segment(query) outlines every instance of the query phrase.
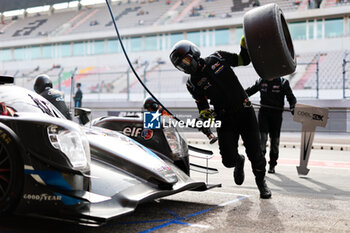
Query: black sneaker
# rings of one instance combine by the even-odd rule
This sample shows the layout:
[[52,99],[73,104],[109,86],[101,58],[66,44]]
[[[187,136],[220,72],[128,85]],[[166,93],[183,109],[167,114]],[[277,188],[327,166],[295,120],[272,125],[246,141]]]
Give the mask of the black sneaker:
[[272,197],[271,191],[268,187],[265,180],[264,178],[263,180],[258,182],[257,180],[256,183],[260,192],[260,198],[264,199],[268,199]]
[[234,180],[237,185],[239,185],[243,184],[245,176],[244,173],[244,167],[245,157],[242,155],[240,155],[240,158],[235,167],[234,172]]
[[271,166],[270,164],[269,168],[268,173],[274,174],[275,172],[275,166]]

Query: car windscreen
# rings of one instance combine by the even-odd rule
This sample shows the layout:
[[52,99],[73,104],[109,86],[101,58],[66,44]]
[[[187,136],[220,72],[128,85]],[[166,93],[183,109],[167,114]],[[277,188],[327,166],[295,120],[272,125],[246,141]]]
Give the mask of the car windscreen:
[[66,119],[61,113],[61,112],[54,107],[51,103],[39,95],[33,92],[23,88],[11,85],[0,85],[0,102],[5,103],[8,107],[12,108],[15,112],[24,112],[39,113],[43,113],[55,117]]

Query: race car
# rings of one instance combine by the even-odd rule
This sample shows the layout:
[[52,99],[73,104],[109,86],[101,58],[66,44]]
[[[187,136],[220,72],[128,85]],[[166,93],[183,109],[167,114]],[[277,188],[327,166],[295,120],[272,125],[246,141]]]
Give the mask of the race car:
[[107,116],[96,118],[90,123],[95,126],[119,132],[133,139],[153,151],[154,153],[164,155],[168,158],[173,161],[175,165],[188,175],[190,175],[190,170],[201,172],[207,174],[213,174],[217,173],[217,169],[208,167],[205,167],[191,163],[189,157],[191,156],[204,159],[210,159],[213,155],[214,152],[189,145],[183,135],[173,124],[168,124],[169,121],[174,120],[169,116],[162,116],[169,119],[163,121],[160,125],[159,129],[151,129],[143,127],[143,119],[142,114],[135,114],[130,116]]
[[190,168],[189,167],[189,161],[188,146],[186,142],[183,138],[179,133],[176,128],[172,127],[156,129],[143,129],[143,122],[142,118],[138,117],[120,117],[111,116],[107,117],[103,117],[92,120],[92,125],[112,130],[117,131],[131,138],[152,150],[153,152],[162,154],[173,160],[175,165],[176,165],[187,174],[189,175]]
[[0,76],[0,209],[0,214],[13,213],[19,215],[35,216],[67,221],[85,225],[101,225],[119,216],[133,212],[138,204],[186,190],[205,190],[214,186],[208,187],[206,183],[194,181],[170,159],[160,152],[154,152],[132,139],[118,132],[96,127],[83,127],[67,119],[52,105],[46,100],[32,91],[13,85],[13,77]]

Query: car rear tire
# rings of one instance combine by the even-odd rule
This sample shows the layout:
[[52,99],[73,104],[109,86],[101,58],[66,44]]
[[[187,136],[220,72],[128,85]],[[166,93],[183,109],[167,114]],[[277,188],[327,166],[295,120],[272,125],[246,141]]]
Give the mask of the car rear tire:
[[19,152],[16,146],[15,140],[11,137],[9,133],[2,129],[0,129],[0,214],[7,214],[12,212],[16,206],[22,193],[24,176],[24,171],[23,162]]
[[294,72],[296,68],[296,61],[293,44],[285,18],[281,10],[277,4],[272,3],[251,10],[246,13],[243,18],[244,32],[247,47],[253,66],[260,77],[264,79],[274,79]]

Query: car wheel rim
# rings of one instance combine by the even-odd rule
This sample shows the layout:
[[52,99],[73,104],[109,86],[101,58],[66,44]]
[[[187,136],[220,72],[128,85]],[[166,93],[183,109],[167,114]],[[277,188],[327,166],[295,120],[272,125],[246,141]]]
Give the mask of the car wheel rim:
[[6,149],[3,144],[0,143],[0,200],[6,198],[8,192],[9,192],[11,181],[11,168],[12,164],[11,162],[10,155]]

